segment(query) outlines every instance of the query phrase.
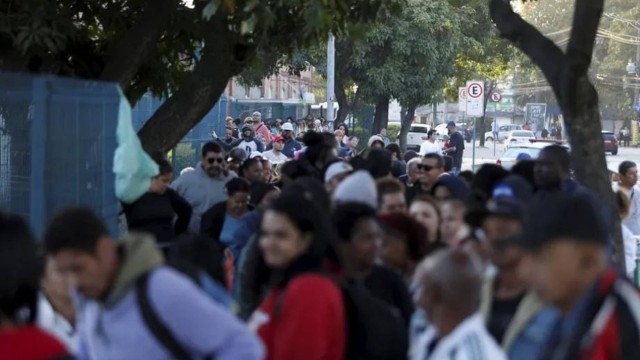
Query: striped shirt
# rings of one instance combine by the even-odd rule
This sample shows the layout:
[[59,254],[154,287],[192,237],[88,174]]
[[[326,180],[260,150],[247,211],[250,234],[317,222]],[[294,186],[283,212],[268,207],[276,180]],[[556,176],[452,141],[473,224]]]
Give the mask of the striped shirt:
[[410,354],[412,360],[507,360],[504,352],[487,331],[481,315],[477,313],[466,319],[461,323],[449,334],[438,340],[437,340],[437,330],[432,326],[419,338],[412,354]]

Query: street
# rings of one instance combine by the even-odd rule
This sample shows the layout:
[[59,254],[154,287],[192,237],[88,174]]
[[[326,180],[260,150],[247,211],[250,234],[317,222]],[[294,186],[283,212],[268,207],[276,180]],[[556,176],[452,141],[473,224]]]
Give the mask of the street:
[[[486,142],[484,147],[479,147],[479,141],[476,141],[475,158],[475,166],[476,170],[480,165],[487,163],[495,164],[496,160],[500,158],[504,152],[504,147],[503,143],[496,143],[494,148],[494,142]],[[619,164],[623,161],[627,160],[640,163],[640,148],[626,147],[620,147],[617,155],[606,154],[608,168],[612,171],[617,172]],[[462,170],[471,170],[473,162],[473,150],[470,143],[465,143],[466,149],[465,147]]]

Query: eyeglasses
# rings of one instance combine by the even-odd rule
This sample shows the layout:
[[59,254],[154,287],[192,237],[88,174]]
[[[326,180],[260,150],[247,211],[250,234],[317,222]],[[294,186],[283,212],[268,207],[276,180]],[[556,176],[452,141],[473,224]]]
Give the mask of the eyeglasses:
[[224,158],[220,157],[221,158],[209,158],[205,160],[210,164],[217,163],[222,163],[224,162]]
[[434,169],[434,167],[429,165],[418,164],[417,167],[420,170],[430,171],[430,170]]

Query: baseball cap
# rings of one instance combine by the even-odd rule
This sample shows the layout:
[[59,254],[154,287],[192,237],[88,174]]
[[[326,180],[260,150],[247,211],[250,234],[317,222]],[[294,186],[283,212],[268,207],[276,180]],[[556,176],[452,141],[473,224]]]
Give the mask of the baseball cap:
[[258,151],[255,151],[251,153],[249,157],[251,159],[258,157],[262,157],[262,153]]
[[282,130],[285,131],[292,131],[294,130],[292,124],[287,122],[282,125]]
[[575,242],[595,244],[606,246],[609,238],[607,226],[602,214],[595,199],[588,194],[569,195],[564,193],[549,194],[543,198],[538,198],[532,202],[525,217],[524,226],[524,236],[520,237],[515,244],[526,249],[537,250],[552,242],[562,239],[568,239]]
[[273,142],[284,142],[284,138],[282,136],[278,135],[276,135],[275,137],[274,135]]
[[327,169],[325,173],[324,179],[325,183],[328,182],[336,176],[346,173],[353,172],[353,167],[347,163],[343,161],[337,161],[330,165]]
[[450,121],[447,123],[447,127],[456,127],[456,125],[454,121]]
[[470,210],[465,217],[465,221],[475,227],[480,227],[485,219],[490,216],[505,218],[509,218],[524,221],[526,205],[533,195],[533,190],[531,185],[523,178],[517,175],[511,175],[496,185],[492,193],[492,196],[483,207]]

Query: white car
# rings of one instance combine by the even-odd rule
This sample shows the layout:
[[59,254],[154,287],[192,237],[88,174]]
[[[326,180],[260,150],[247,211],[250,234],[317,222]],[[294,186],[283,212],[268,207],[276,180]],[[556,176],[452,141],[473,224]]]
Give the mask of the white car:
[[430,126],[425,124],[412,124],[408,134],[407,135],[407,150],[413,150],[418,152],[422,143],[426,140],[428,131],[430,130]]
[[[440,140],[443,136],[448,135],[447,123],[443,123],[438,125],[434,128]],[[456,126],[458,131],[462,133],[462,131],[467,124],[467,123],[456,122]]]
[[531,131],[525,130],[516,130],[510,132],[504,144],[505,151],[510,147],[516,145],[516,144],[529,143],[529,140],[536,138],[535,134]]
[[[522,130],[522,126],[521,125],[513,124],[504,124],[506,125],[501,125],[499,126],[498,137],[497,141],[504,141],[508,136],[511,131],[518,130]],[[485,137],[485,141],[494,141],[494,135],[492,131],[487,131],[489,132],[485,132],[484,137]]]
[[[540,151],[544,148],[550,145],[557,144],[562,144],[561,142],[547,141],[533,140],[535,141],[529,141],[529,143],[521,143],[515,144],[505,151],[501,157],[497,160],[496,165],[503,167],[506,170],[510,170],[516,162],[518,155],[524,153],[528,155],[532,159],[538,158]],[[566,145],[563,145],[568,149],[570,148]]]

